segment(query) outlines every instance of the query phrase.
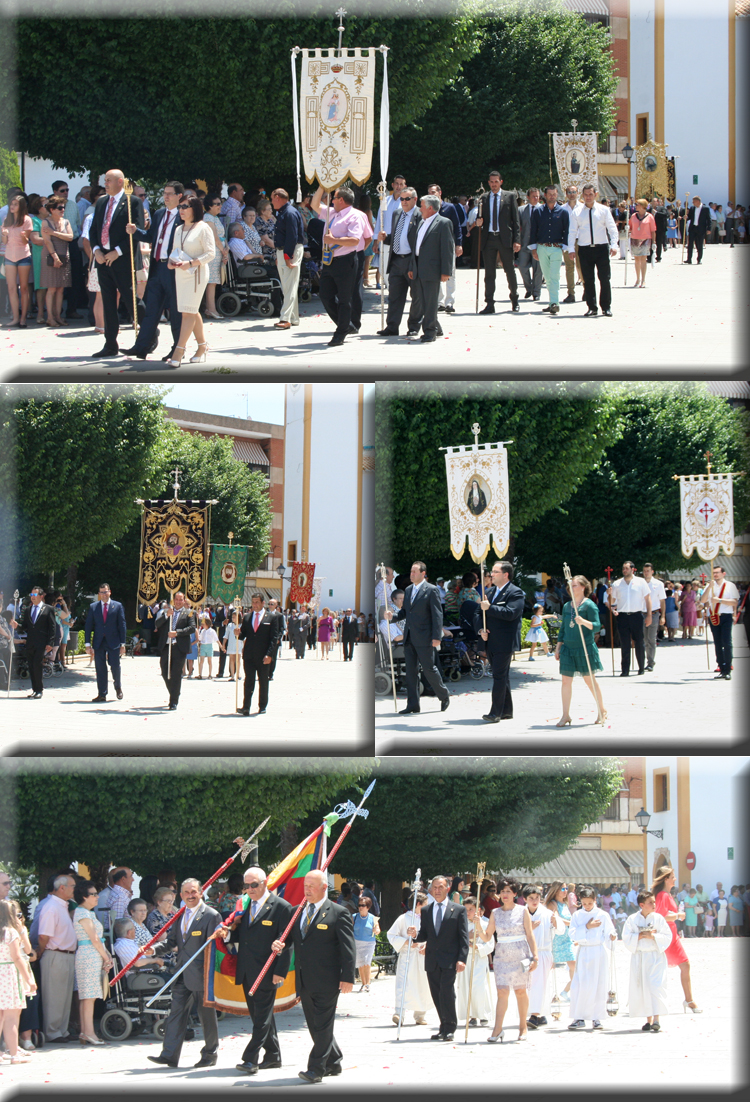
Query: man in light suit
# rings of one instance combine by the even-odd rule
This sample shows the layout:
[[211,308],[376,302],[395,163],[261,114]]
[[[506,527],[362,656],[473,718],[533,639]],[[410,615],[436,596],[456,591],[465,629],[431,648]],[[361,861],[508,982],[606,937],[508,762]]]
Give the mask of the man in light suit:
[[527,203],[519,209],[520,231],[521,235],[520,240],[521,247],[518,256],[518,264],[526,291],[525,298],[533,297],[533,301],[538,301],[541,293],[542,279],[542,273],[539,261],[534,259],[528,247],[530,243],[531,217],[532,211],[539,206],[540,194],[538,188],[530,188],[527,192]]
[[[170,181],[164,186],[163,197],[165,206],[157,211],[147,230],[138,231],[137,242],[145,241],[151,245],[151,258],[145,294],[145,311],[135,343],[131,348],[124,350],[124,354],[145,360],[148,354],[156,350],[159,337],[159,322],[165,309],[169,309],[169,318],[172,337],[172,350],[163,360],[170,359],[178,341],[181,327],[181,316],[177,307],[175,272],[168,267],[168,258],[173,248],[175,230],[181,223],[178,207],[184,191],[183,185],[177,181]],[[135,234],[138,228],[133,222],[125,226],[128,233]]]
[[443,335],[437,319],[440,285],[450,279],[455,267],[455,243],[452,223],[438,213],[441,202],[437,195],[424,195],[420,201],[421,221],[417,229],[408,269],[409,278],[414,281],[419,291],[423,316],[423,333],[420,339],[423,343],[434,342],[437,335]]
[[[509,671],[513,653],[520,648],[521,622],[525,598],[523,590],[512,584],[513,565],[506,561],[494,563],[491,573],[492,588],[485,591],[484,599],[474,608],[475,630],[485,640],[493,674],[492,700],[490,712],[482,717],[484,721],[493,723],[512,718],[513,712],[509,678]],[[485,613],[487,628],[482,628],[482,609]]]
[[86,650],[89,657],[94,657],[97,681],[98,695],[91,701],[95,703],[106,702],[108,687],[107,663],[111,667],[114,686],[117,699],[122,699],[120,658],[125,655],[126,629],[124,609],[121,603],[111,599],[111,589],[107,583],[102,583],[99,587],[99,600],[90,605],[85,624],[85,640]]
[[515,192],[501,190],[502,178],[498,170],[492,170],[488,178],[490,191],[481,197],[476,225],[481,231],[481,244],[485,273],[485,296],[486,304],[480,314],[495,314],[494,297],[496,281],[496,260],[498,256],[504,269],[509,289],[512,311],[519,312],[517,280],[514,264],[515,254],[519,252],[521,247],[519,214]]
[[[244,874],[244,890],[250,900],[241,917],[235,920],[230,928],[223,928],[222,936],[238,946],[236,978],[242,985],[253,1026],[252,1035],[246,1046],[237,1069],[247,1074],[257,1074],[258,1070],[281,1067],[281,1055],[274,1014],[275,989],[284,982],[288,973],[291,955],[291,945],[286,948],[269,969],[253,995],[249,993],[272,951],[272,943],[283,934],[294,912],[291,905],[268,890],[266,873],[260,867],[249,867]],[[261,1063],[260,1056],[262,1049],[265,1054]]]
[[421,663],[423,674],[441,702],[441,711],[446,711],[450,703],[450,696],[443,682],[436,658],[441,643],[443,627],[443,612],[437,587],[425,581],[427,566],[419,560],[412,565],[410,573],[412,584],[406,587],[403,606],[397,614],[387,608],[384,614],[386,619],[405,622],[403,635],[407,692],[407,707],[398,714],[404,715],[420,713],[420,700],[418,688],[418,667]]
[[412,294],[407,324],[407,335],[417,335],[422,321],[417,288],[413,280],[409,280],[408,269],[417,229],[421,219],[417,204],[417,194],[414,188],[406,188],[399,194],[400,211],[393,215],[391,232],[380,231],[378,239],[382,246],[387,246],[387,262],[386,269],[388,296],[386,327],[377,333],[381,336],[398,336],[401,319],[404,311],[407,295]]
[[[157,618],[156,627],[162,676],[169,693],[169,710],[175,710],[179,700],[184,663],[191,646],[191,636],[196,630],[195,616],[185,605],[184,595],[179,591],[174,597],[174,608],[167,606]],[[172,655],[170,664],[169,656],[170,649]]]
[[258,714],[265,714],[268,702],[268,686],[269,672],[275,656],[278,643],[277,635],[279,627],[277,618],[265,611],[263,596],[256,594],[251,597],[251,611],[243,618],[241,627],[231,628],[238,637],[242,646],[242,657],[245,678],[242,708],[237,710],[244,716],[249,716],[251,703],[257,674],[259,688],[258,705]]
[[[173,1068],[177,1068],[191,1008],[194,1004],[201,1020],[204,1041],[200,1058],[194,1067],[208,1067],[217,1064],[218,1026],[216,1009],[203,1006],[204,978],[204,956],[199,955],[177,979],[171,987],[172,995],[171,1009],[166,1021],[162,1051],[159,1056],[148,1056],[149,1061]],[[185,906],[185,913],[167,931],[165,946],[168,950],[177,950],[176,965],[178,970],[204,945],[212,938],[221,921],[221,915],[202,901],[200,884],[197,879],[189,878],[182,882],[180,895]]]
[[701,198],[696,195],[693,199],[693,207],[688,213],[688,233],[687,264],[692,264],[693,248],[697,250],[697,264],[701,263],[705,239],[711,228],[710,208],[702,204]]
[[[127,309],[132,312],[133,299],[129,236],[126,226],[130,224],[145,232],[145,222],[142,202],[134,195],[130,199],[133,224],[128,222],[128,207],[124,187],[125,179],[121,169],[112,169],[105,174],[106,194],[97,200],[89,233],[89,239],[99,280],[104,317],[105,345],[93,358],[112,358],[120,355],[117,340],[119,329],[118,306],[118,291]],[[141,249],[134,249],[134,267],[136,271],[142,268]]]
[[419,932],[415,927],[407,927],[407,935],[424,944],[425,968],[432,997],[440,1022],[438,1033],[432,1036],[432,1040],[453,1041],[457,1023],[455,988],[456,975],[465,969],[469,951],[469,934],[466,910],[461,904],[452,903],[448,899],[449,882],[446,877],[438,876],[433,879],[430,893],[435,901],[421,908]]
[[[324,1076],[336,1076],[341,1073],[343,1055],[334,1036],[335,1012],[340,993],[349,994],[354,984],[356,951],[351,914],[347,908],[327,899],[327,876],[324,870],[313,870],[304,877],[305,906],[293,929],[296,987],[313,1044],[306,1070],[297,1073],[302,1080],[309,1083],[321,1082]],[[285,942],[275,941],[272,947],[279,954],[285,950]]]

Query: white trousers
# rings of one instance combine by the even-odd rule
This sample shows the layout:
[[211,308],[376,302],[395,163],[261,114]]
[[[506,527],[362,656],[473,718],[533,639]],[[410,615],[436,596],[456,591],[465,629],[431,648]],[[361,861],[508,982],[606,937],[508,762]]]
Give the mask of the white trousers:
[[277,264],[283,297],[283,304],[279,321],[289,322],[293,325],[299,325],[298,290],[301,264],[303,253],[303,244],[298,244],[295,249],[291,268],[287,266],[284,255],[280,249],[276,251]]

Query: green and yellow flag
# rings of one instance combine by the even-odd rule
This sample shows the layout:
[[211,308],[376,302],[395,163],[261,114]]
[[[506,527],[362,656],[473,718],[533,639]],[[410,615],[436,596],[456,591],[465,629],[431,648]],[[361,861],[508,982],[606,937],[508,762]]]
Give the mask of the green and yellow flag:
[[239,594],[240,598],[243,594],[247,567],[247,547],[238,545],[212,545],[211,554],[211,565],[209,585],[209,592],[216,600],[220,600],[224,604],[232,602]]

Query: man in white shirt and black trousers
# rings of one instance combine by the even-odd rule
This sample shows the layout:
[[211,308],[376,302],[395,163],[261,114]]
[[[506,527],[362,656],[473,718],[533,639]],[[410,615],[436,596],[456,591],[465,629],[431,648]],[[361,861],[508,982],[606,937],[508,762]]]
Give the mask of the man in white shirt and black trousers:
[[641,578],[636,577],[634,564],[627,560],[623,565],[623,577],[613,584],[608,593],[608,598],[613,614],[617,618],[621,649],[621,677],[627,677],[630,671],[631,649],[631,638],[634,643],[639,676],[645,673],[644,627],[649,628],[652,618],[652,604],[651,591],[647,583]]
[[583,205],[569,211],[569,225],[568,250],[575,255],[576,243],[584,284],[584,297],[588,308],[584,316],[589,317],[597,316],[596,274],[600,283],[600,305],[604,316],[611,317],[611,279],[610,256],[619,255],[619,237],[617,228],[608,206],[596,202],[597,190],[592,184],[584,186],[582,194]]
[[651,596],[652,617],[651,624],[644,630],[646,661],[646,669],[649,673],[654,670],[657,642],[657,635],[660,626],[664,627],[666,620],[666,592],[663,582],[655,576],[652,563],[645,563],[643,569],[643,577],[650,590]]
[[716,657],[719,671],[715,679],[731,680],[731,671],[733,658],[732,639],[732,629],[735,613],[739,599],[739,593],[735,585],[726,578],[726,571],[721,566],[713,566],[713,581],[704,590],[700,598],[700,605],[708,605],[710,615],[718,616],[718,624],[714,624],[710,619],[709,624],[714,641]]

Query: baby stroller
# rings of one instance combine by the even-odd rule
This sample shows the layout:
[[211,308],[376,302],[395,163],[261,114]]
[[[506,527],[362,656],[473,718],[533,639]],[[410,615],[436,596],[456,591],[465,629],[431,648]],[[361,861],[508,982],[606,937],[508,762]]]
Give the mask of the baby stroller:
[[227,265],[227,281],[219,290],[216,297],[216,308],[224,317],[236,317],[245,306],[264,317],[277,316],[280,312],[283,301],[280,282],[277,276],[271,275],[263,264],[256,261],[252,261],[239,265],[230,250]]

